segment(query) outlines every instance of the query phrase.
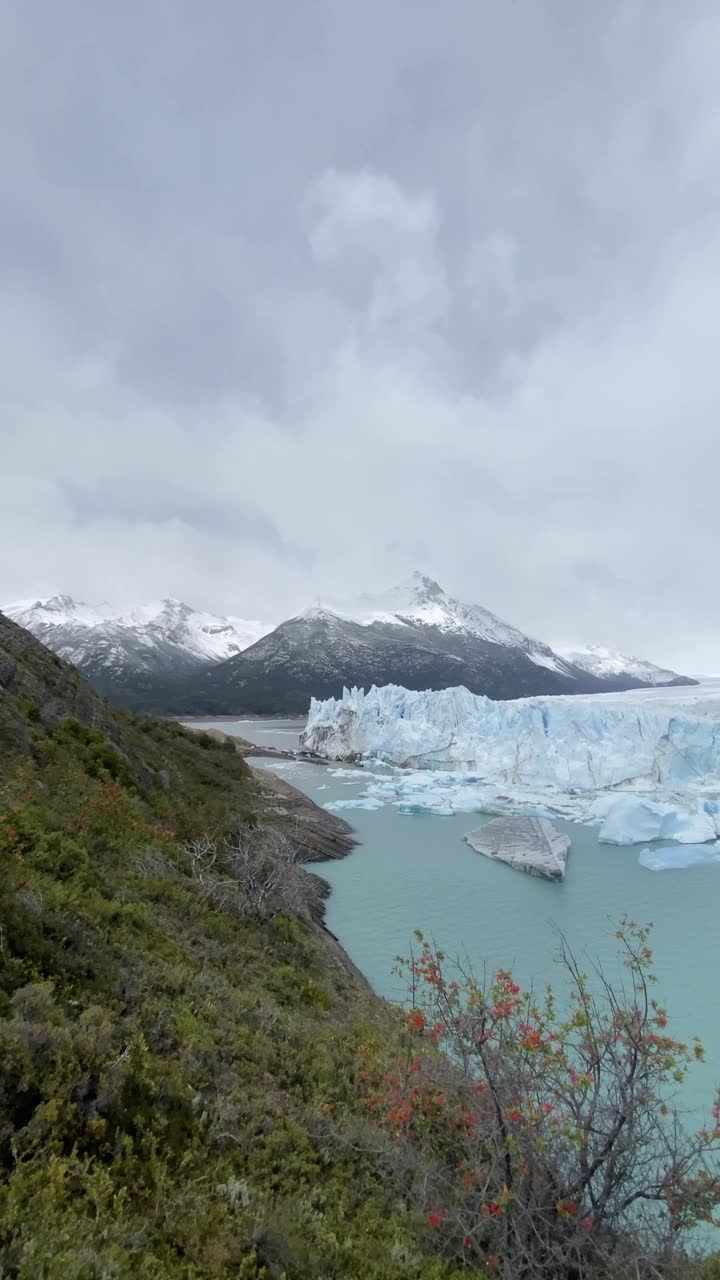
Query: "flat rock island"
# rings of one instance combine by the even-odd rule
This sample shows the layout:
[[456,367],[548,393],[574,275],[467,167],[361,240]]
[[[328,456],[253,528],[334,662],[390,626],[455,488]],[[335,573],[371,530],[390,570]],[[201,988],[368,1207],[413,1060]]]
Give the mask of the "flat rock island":
[[496,818],[464,836],[465,841],[476,851],[531,875],[561,881],[565,874],[567,854],[570,847],[570,838],[557,830],[547,819],[527,816],[509,815]]

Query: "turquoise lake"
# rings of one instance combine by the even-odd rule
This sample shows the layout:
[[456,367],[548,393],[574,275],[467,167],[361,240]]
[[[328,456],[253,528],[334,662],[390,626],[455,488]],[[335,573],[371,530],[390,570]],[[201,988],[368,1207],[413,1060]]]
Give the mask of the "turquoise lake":
[[[685,870],[650,872],[637,864],[641,846],[619,848],[599,843],[594,827],[555,821],[572,839],[566,877],[562,884],[539,880],[482,857],[463,843],[463,835],[486,820],[480,814],[406,816],[390,805],[378,810],[348,809],[342,812],[362,842],[349,858],[317,868],[334,888],[327,909],[327,923],[377,992],[393,1000],[402,1000],[405,990],[393,971],[395,956],[407,953],[417,927],[450,955],[468,958],[476,971],[512,968],[518,981],[539,990],[552,981],[560,991],[556,930],[561,930],[577,953],[602,963],[608,974],[618,978],[623,972],[617,961],[613,924],[624,912],[641,923],[652,921],[657,977],[656,998],[668,1008],[671,1033],[686,1040],[699,1035],[707,1050],[706,1061],[694,1067],[681,1092],[682,1103],[698,1120],[709,1111],[714,1087],[720,1083],[720,866],[701,866]],[[367,785],[362,771],[296,762],[272,762],[258,758],[255,765],[271,768],[322,805],[351,798]],[[298,721],[210,722],[259,743],[293,749],[301,726]]]

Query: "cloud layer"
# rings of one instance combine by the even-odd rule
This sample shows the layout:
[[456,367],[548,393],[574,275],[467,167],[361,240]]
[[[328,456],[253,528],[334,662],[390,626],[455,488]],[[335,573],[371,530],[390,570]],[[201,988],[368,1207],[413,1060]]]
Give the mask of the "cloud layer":
[[717,94],[720,13],[711,0],[679,5],[648,0],[594,6],[476,4],[470,0],[337,3],[239,5],[220,0],[209,17],[188,1],[109,8],[74,0],[53,11],[31,0],[0,21],[0,269],[0,401],[0,599],[60,591],[124,604],[167,593],[218,611],[280,617],[313,599],[383,586],[416,567],[552,642],[598,639],[689,670],[720,670],[720,605],[714,583],[720,519],[716,280],[720,271],[720,107]]

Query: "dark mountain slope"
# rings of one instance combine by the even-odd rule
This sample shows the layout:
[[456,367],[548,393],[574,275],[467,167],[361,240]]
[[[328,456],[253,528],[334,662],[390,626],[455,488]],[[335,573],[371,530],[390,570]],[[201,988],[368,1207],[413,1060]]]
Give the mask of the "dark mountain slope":
[[147,686],[148,705],[153,711],[193,714],[218,713],[306,713],[311,697],[341,696],[343,686],[395,683],[411,689],[443,688],[460,685],[497,699],[555,693],[608,691],[609,685],[567,664],[559,670],[540,665],[521,649],[494,643],[465,632],[448,634],[433,626],[385,623],[363,625],[319,608],[288,621],[243,653],[191,679],[164,686]]
[[287,621],[236,656],[209,668],[164,681],[148,678],[123,693],[135,704],[166,714],[305,714],[311,698],[340,697],[344,686],[366,687],[394,683],[410,689],[439,689],[461,685],[495,699],[514,699],[522,696],[606,692],[643,687],[652,682],[638,673],[621,669],[591,671],[561,655],[486,610],[451,597],[433,580],[416,572],[406,584],[374,599],[366,597],[336,608],[316,606]]

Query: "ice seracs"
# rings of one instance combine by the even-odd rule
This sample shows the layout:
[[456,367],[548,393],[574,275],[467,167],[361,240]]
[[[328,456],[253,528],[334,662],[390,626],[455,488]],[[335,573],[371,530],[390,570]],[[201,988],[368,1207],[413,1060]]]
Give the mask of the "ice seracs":
[[554,827],[551,822],[541,818],[514,815],[495,818],[467,834],[464,839],[475,850],[494,860],[506,863],[513,868],[532,875],[553,880],[562,880],[565,874],[567,854],[570,847],[570,839]]
[[688,694],[686,701],[645,697],[642,693],[604,696],[538,697],[496,702],[461,687],[434,691],[411,691],[397,686],[344,691],[342,698],[312,701],[302,749],[337,759],[373,758],[404,767],[472,768],[484,777],[510,785],[554,786],[566,790],[597,791],[645,779],[657,783],[695,783],[717,774],[720,767],[720,698],[704,699]]
[[521,699],[496,703],[461,688],[416,693],[392,685],[368,690],[345,690],[342,698],[313,703],[301,747],[328,759],[374,761],[412,771],[372,783],[374,796],[385,792],[391,803],[421,806],[451,805],[454,812],[519,810],[537,817],[561,816],[601,824],[601,839],[616,843],[636,843],[651,839],[672,839],[691,844],[716,839],[720,796],[720,694],[674,690],[662,695],[645,691],[610,695]]

